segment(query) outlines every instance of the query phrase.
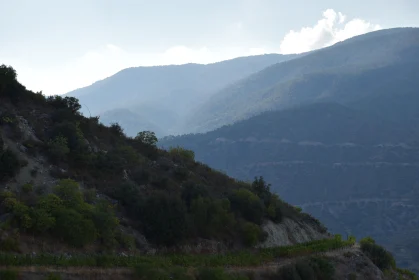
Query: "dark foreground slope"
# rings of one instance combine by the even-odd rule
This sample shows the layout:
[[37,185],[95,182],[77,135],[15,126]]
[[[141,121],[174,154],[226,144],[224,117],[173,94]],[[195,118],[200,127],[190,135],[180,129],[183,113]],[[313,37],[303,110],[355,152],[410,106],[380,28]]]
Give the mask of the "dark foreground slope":
[[[257,180],[253,185],[235,180],[196,161],[192,152],[181,149],[174,149],[169,152],[156,148],[153,134],[145,134],[144,138],[127,138],[118,125],[107,127],[98,122],[98,118],[86,118],[77,113],[80,106],[75,98],[47,97],[27,91],[17,82],[13,68],[2,66],[0,126],[1,138],[0,153],[1,211],[1,221],[7,223],[5,234],[7,241],[19,241],[18,236],[11,237],[14,228],[21,229],[24,235],[56,240],[80,248],[89,248],[94,251],[126,249],[128,245],[143,252],[164,248],[180,250],[188,244],[199,242],[201,250],[220,251],[254,246],[270,239],[263,229],[265,223],[282,225],[278,230],[286,231],[288,224],[309,228],[311,232],[302,234],[302,237],[283,240],[282,244],[309,241],[326,237],[327,233],[318,221],[287,204],[271,193],[264,180]],[[24,246],[12,246],[11,250],[35,251],[40,250],[54,250],[55,243],[36,242],[23,238]]]
[[[213,93],[230,84],[259,71],[270,65],[294,58],[296,55],[288,55],[270,54],[257,56],[243,57],[207,65],[193,64],[149,67],[138,67],[125,69],[110,77],[84,88],[78,89],[67,94],[78,98],[83,107],[82,112],[86,115],[92,114],[101,116],[101,120],[105,123],[118,122],[126,131],[128,135],[135,136],[138,131],[147,130],[153,130],[158,135],[166,135],[177,132],[179,122],[190,109],[200,104]],[[132,115],[136,116],[137,121],[133,120]]]
[[[239,82],[224,88],[192,112],[186,120],[184,127],[184,132],[204,132],[251,117],[267,110],[283,109],[292,106],[318,101],[334,101],[346,104],[379,92],[383,90],[398,89],[389,78],[393,75],[401,82],[406,80],[405,88],[409,87],[413,76],[417,77],[417,67],[419,59],[419,28],[398,28],[378,31],[355,37],[295,59],[273,65]],[[406,77],[398,73],[399,69],[404,70],[404,74],[409,73]],[[411,68],[408,72],[404,67]]]

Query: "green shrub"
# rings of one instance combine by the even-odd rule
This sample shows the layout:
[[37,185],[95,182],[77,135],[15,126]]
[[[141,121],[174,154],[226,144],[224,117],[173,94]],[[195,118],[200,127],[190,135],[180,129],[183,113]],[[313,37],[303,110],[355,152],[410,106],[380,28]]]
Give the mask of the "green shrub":
[[406,277],[411,280],[416,280],[418,279],[416,274],[411,271],[407,270],[408,269],[403,269],[397,268],[396,270],[399,275],[406,278]]
[[3,239],[0,239],[0,251],[7,252],[19,252],[19,245],[18,236],[9,236]]
[[33,185],[29,183],[25,184],[22,186],[22,191],[25,193],[29,193],[33,191]]
[[194,161],[195,159],[195,155],[194,151],[186,149],[182,147],[178,146],[179,147],[170,147],[169,150],[169,154],[171,154],[173,156],[177,156],[187,160]]
[[19,276],[17,271],[11,270],[0,270],[0,279],[3,280],[18,280],[18,276]]
[[186,230],[187,226],[186,213],[187,215],[186,208],[182,200],[176,196],[171,196],[161,191],[151,195],[146,201],[142,208],[143,217],[144,231],[147,238],[158,244],[166,245],[170,246],[182,241],[186,238]]
[[67,141],[67,138],[64,137],[60,135],[58,136],[48,142],[48,150],[51,157],[56,160],[62,160],[66,158],[66,157],[70,152]]
[[82,247],[96,240],[97,232],[94,224],[91,220],[84,218],[81,214],[76,211],[72,209],[65,208],[63,209],[59,209],[55,214],[56,224],[53,230],[55,236],[59,237],[65,242],[73,246],[78,247]]
[[262,219],[264,215],[265,209],[263,204],[260,198],[249,190],[247,189],[234,190],[232,195],[230,196],[231,206],[234,211],[239,214],[245,219],[254,223],[258,224],[262,224]]
[[373,263],[383,271],[387,269],[394,268],[396,268],[396,266],[394,258],[391,253],[386,250],[382,247],[376,244],[374,240],[372,238],[368,237],[366,238],[365,238],[360,241],[361,249],[372,261]]
[[192,223],[189,227],[195,235],[207,238],[222,238],[234,231],[234,229],[236,222],[234,215],[230,210],[230,204],[228,199],[216,199],[199,197],[193,200],[190,209],[190,214]]
[[135,138],[136,140],[140,141],[145,144],[148,145],[155,146],[158,141],[158,140],[154,132],[148,131],[141,131],[143,132],[139,132]]
[[116,238],[116,231],[120,221],[116,218],[114,208],[107,202],[103,200],[96,201],[94,205],[89,204],[84,201],[82,193],[77,183],[71,180],[66,179],[60,181],[58,185],[53,188],[54,194],[40,195],[36,203],[25,204],[25,201],[18,200],[11,192],[3,192],[1,196],[2,200],[1,206],[8,212],[12,213],[12,221],[18,228],[30,233],[39,234],[47,233],[60,240],[70,245],[77,247],[82,247],[93,242],[98,240],[108,248],[113,248],[118,245]]
[[334,274],[335,270],[333,266],[327,259],[321,258],[309,258],[311,259],[302,260],[296,263],[279,269],[276,275],[277,279],[290,280],[313,280],[320,279],[329,280],[333,279]]
[[253,223],[249,222],[244,222],[242,226],[242,237],[245,245],[248,246],[253,246],[260,242],[261,241],[263,234],[261,227]]
[[123,248],[128,250],[132,250],[136,248],[135,238],[132,235],[126,234],[120,231],[118,231],[115,236],[117,241],[122,247]]

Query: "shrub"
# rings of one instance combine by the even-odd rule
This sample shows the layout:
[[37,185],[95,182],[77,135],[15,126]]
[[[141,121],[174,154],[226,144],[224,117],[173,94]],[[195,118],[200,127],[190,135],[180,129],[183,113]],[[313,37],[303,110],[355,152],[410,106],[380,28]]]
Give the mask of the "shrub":
[[18,280],[18,276],[19,276],[17,271],[11,270],[0,270],[0,279],[3,280]]
[[128,250],[132,250],[136,248],[136,244],[135,239],[134,237],[128,234],[126,234],[120,231],[118,231],[115,236],[117,241],[122,247],[123,248]]
[[158,141],[158,140],[154,132],[148,131],[141,131],[143,132],[139,132],[135,138],[137,140],[138,140],[147,145],[155,146]]
[[19,252],[19,246],[18,235],[13,235],[15,236],[9,236],[3,239],[0,239],[0,251],[9,252]]
[[302,260],[296,263],[279,269],[276,275],[277,279],[290,280],[313,280],[320,279],[329,280],[333,279],[334,274],[335,270],[333,266],[327,259],[321,258],[309,258],[311,259]]
[[151,195],[146,201],[142,209],[143,217],[144,230],[147,238],[158,244],[169,245],[169,246],[182,241],[186,236],[186,209],[181,199],[176,196],[171,196],[165,193],[159,192]]
[[396,266],[394,258],[391,253],[386,250],[382,247],[374,243],[376,242],[372,239],[373,238],[368,237],[366,238],[365,238],[360,241],[361,249],[372,261],[373,263],[383,271],[387,269],[393,268],[397,267]]
[[412,280],[416,280],[418,279],[415,273],[413,273],[413,272],[406,269],[403,269],[397,268],[397,273],[401,276]]
[[214,269],[208,268],[204,268],[198,271],[197,280],[229,280],[228,274],[222,269],[220,268]]
[[60,238],[67,243],[73,246],[78,247],[82,247],[92,242],[96,239],[97,234],[96,229],[94,223],[90,220],[84,218],[81,214],[76,211],[72,209],[60,209],[55,213],[56,221],[56,225],[53,230],[55,235]]
[[16,154],[11,151],[10,149],[6,149],[3,153],[0,153],[0,180],[8,179],[9,178],[13,177],[17,174],[20,169],[21,165],[19,160]]
[[64,137],[60,135],[58,136],[48,142],[48,150],[51,157],[56,160],[63,160],[70,152],[70,150],[67,143],[67,138]]
[[182,188],[181,197],[182,199],[185,203],[188,209],[190,209],[192,201],[198,198],[199,197],[206,197],[209,195],[207,190],[204,186],[193,183],[195,182],[188,181],[183,184]]
[[63,241],[70,245],[77,247],[82,247],[99,239],[104,244],[109,248],[113,248],[117,243],[115,233],[120,221],[115,216],[114,208],[104,200],[96,202],[94,206],[85,202],[81,191],[77,183],[71,180],[61,180],[54,190],[55,194],[41,195],[36,203],[29,206],[23,201],[18,200],[12,193],[2,192],[2,206],[8,211],[12,213],[13,221],[19,228],[29,232],[38,234],[49,233],[54,237]]
[[22,186],[22,191],[25,193],[29,193],[33,191],[33,185],[29,183],[25,184]]
[[259,225],[249,222],[245,222],[242,226],[242,237],[245,245],[249,246],[253,246],[257,244],[258,242],[262,240],[263,234],[263,232]]
[[265,209],[263,204],[259,197],[250,191],[246,189],[240,189],[234,191],[230,198],[232,208],[235,212],[240,214],[243,218],[247,220],[257,224],[261,224]]
[[228,200],[217,200],[209,198],[198,197],[192,201],[190,209],[190,214],[192,218],[192,223],[189,228],[192,229],[193,233],[199,236],[208,238],[217,237],[223,237],[227,234],[233,231],[236,222],[234,215],[230,211],[230,204]]
[[177,147],[170,147],[169,149],[169,153],[173,156],[177,156],[184,159],[192,161],[196,160],[195,159],[195,155],[194,151],[183,148],[179,146]]

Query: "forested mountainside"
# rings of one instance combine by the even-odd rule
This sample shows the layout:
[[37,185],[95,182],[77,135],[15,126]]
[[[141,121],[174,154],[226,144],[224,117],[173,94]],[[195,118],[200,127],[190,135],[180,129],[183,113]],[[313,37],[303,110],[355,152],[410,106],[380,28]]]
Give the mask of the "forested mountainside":
[[363,103],[357,103],[357,109],[334,103],[316,103],[279,111],[267,112],[255,117],[203,134],[194,134],[162,139],[159,144],[164,147],[181,147],[194,150],[197,159],[236,178],[247,180],[251,179],[253,174],[260,174],[270,182],[274,191],[291,203],[299,205],[306,211],[323,221],[332,232],[362,236],[373,236],[393,252],[401,265],[412,267],[417,270],[419,260],[417,242],[419,188],[419,175],[417,171],[419,164],[419,129],[417,125],[417,111],[408,109],[419,108],[418,92],[409,92],[404,94],[397,92],[392,96],[388,96],[375,103],[368,99]]
[[417,70],[419,58],[419,28],[398,28],[378,31],[358,36],[317,51],[312,52],[301,57],[270,66],[265,69],[221,90],[196,109],[187,117],[184,126],[185,133],[206,132],[237,121],[245,119],[265,111],[282,109],[301,104],[319,101],[339,102],[343,104],[349,104],[363,98],[386,92],[413,90],[417,87]]
[[196,161],[192,151],[175,147],[168,151],[157,149],[155,133],[147,131],[139,132],[135,138],[127,137],[119,125],[103,126],[97,117],[86,118],[79,113],[80,105],[75,97],[46,96],[28,91],[16,79],[16,73],[13,68],[1,65],[0,72],[0,278],[9,280],[22,279],[224,279],[341,279],[345,277],[369,279],[417,279],[410,271],[397,268],[392,255],[370,238],[364,238],[358,244],[353,236],[343,239],[341,235],[332,236],[318,220],[287,203],[270,191],[270,185],[261,177],[254,178],[252,183],[235,180]]
[[297,57],[297,55],[289,55],[270,54],[257,56],[243,57],[206,65],[195,64],[143,67],[136,67],[125,69],[112,76],[86,87],[70,92],[66,95],[78,98],[82,107],[81,111],[85,115],[100,115],[102,123],[109,124],[117,121],[129,136],[135,136],[138,131],[149,130],[154,131],[157,136],[164,136],[173,133],[178,133],[179,125],[185,115],[193,108],[205,101],[211,94],[232,83],[236,82],[273,64]]

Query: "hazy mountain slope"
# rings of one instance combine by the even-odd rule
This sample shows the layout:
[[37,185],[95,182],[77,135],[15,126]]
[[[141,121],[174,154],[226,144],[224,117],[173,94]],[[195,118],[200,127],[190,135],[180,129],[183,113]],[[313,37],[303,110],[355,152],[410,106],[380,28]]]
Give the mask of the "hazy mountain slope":
[[107,125],[111,125],[113,123],[118,123],[123,127],[124,131],[127,135],[134,136],[139,132],[144,130],[153,131],[158,136],[165,135],[165,130],[154,122],[153,120],[148,118],[145,114],[140,111],[140,113],[136,113],[130,110],[126,109],[115,109],[107,111],[100,116],[100,120],[103,124]]
[[[125,69],[110,77],[95,83],[90,86],[72,91],[65,95],[78,97],[83,107],[82,112],[88,115],[101,115],[108,110],[121,109],[135,110],[139,106],[145,106],[159,110],[165,110],[168,114],[158,115],[153,112],[139,112],[147,121],[154,122],[160,127],[167,127],[155,120],[159,117],[171,121],[170,125],[171,129],[177,125],[178,118],[172,116],[181,116],[187,113],[193,107],[198,105],[212,93],[232,83],[259,71],[270,65],[296,57],[296,55],[288,55],[270,54],[257,56],[243,57],[217,63],[205,65],[193,64],[149,67],[138,67]],[[127,121],[121,115],[121,122]]]
[[[195,151],[198,159],[237,178],[251,180],[254,174],[260,174],[271,182],[274,190],[283,197],[324,221],[327,227],[333,231],[364,236],[371,235],[392,250],[401,264],[410,266],[418,271],[417,240],[417,231],[419,224],[419,172],[419,129],[417,125],[417,113],[412,108],[419,108],[419,92],[399,91],[392,95],[388,94],[376,104],[369,96],[362,102],[353,103],[354,109],[337,104],[325,103],[315,103],[281,111],[267,112],[255,117],[204,134],[188,135],[162,139],[160,145],[166,147],[179,145]],[[392,104],[408,104],[406,114],[403,106],[392,106]],[[392,103],[400,99],[399,103]]]
[[[304,56],[269,67],[239,82],[225,88],[214,95],[205,103],[196,109],[187,120],[183,129],[188,132],[199,132],[212,130],[226,124],[234,122],[273,108],[281,108],[325,98],[346,100],[340,91],[348,92],[345,87],[352,84],[351,76],[357,79],[359,74],[380,68],[384,71],[390,67],[402,63],[410,62],[415,65],[419,59],[418,51],[419,47],[419,28],[400,28],[379,31],[355,37],[327,48],[312,52]],[[374,84],[373,89],[378,90],[380,86]],[[342,84],[340,79],[346,79],[346,83]],[[381,85],[386,80],[380,80]],[[359,80],[357,86],[362,86]],[[336,83],[342,87],[335,87]],[[351,95],[356,93],[350,90]]]

